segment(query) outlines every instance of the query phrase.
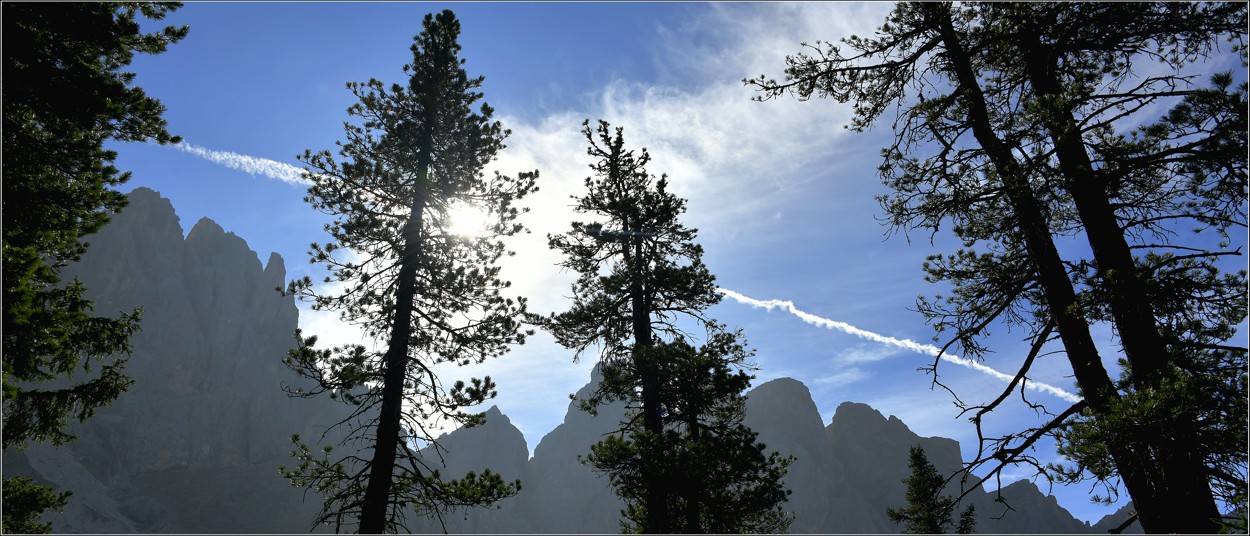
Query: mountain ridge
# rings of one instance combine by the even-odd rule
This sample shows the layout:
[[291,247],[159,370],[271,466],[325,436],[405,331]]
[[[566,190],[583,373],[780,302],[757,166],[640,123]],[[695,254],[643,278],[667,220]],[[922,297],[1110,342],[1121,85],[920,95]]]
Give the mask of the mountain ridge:
[[[784,482],[795,491],[786,507],[796,514],[791,533],[897,533],[901,528],[888,520],[884,508],[904,505],[907,451],[913,445],[920,444],[938,469],[950,475],[961,466],[959,444],[953,438],[916,436],[898,417],[884,415],[867,404],[847,401],[839,405],[829,425],[822,424],[806,385],[792,378],[777,378],[747,391],[747,424],[757,431],[768,449],[797,456]],[[438,520],[423,520],[409,526],[416,532],[485,533],[609,533],[618,531],[621,501],[611,494],[606,478],[595,474],[576,460],[598,437],[610,432],[625,412],[620,402],[600,408],[600,417],[592,417],[570,403],[566,419],[543,439],[526,467],[499,463],[500,458],[482,445],[500,446],[501,429],[511,428],[516,442],[503,448],[517,451],[527,447],[523,438],[496,406],[487,412],[487,421],[479,427],[455,430],[441,437],[448,476],[455,477],[468,470],[502,467],[505,480],[521,474],[523,487],[519,495],[500,502],[495,508],[459,509]],[[1093,524],[1076,519],[1051,496],[1045,494],[1032,482],[1018,480],[999,491],[974,490],[964,502],[977,505],[979,533],[1103,533],[1127,517],[1130,506]],[[578,392],[586,395],[600,378],[597,367],[591,372],[591,381]],[[775,408],[801,406],[790,418],[780,417]],[[474,445],[475,456],[460,456],[459,445]],[[576,522],[568,519],[567,512],[580,512],[583,517]],[[946,489],[948,494],[958,494],[958,480]],[[886,430],[866,437],[863,431]],[[807,426],[792,425],[807,420]],[[1004,501],[994,500],[1000,492]]]
[[[58,532],[298,533],[308,531],[321,498],[291,486],[277,473],[277,466],[290,463],[291,433],[312,437],[344,414],[344,406],[322,399],[288,399],[281,388],[298,380],[281,363],[299,321],[294,299],[273,290],[284,285],[286,263],[274,252],[264,264],[243,238],[204,217],[184,236],[172,203],[151,189],[139,188],[130,193],[130,205],[88,241],[93,244],[80,262],[66,269],[66,276],[81,278],[100,315],[144,307],[143,328],[132,340],[135,350],[126,369],[136,386],[85,424],[72,427],[81,438],[60,449],[38,444],[24,453],[4,452],[5,473],[24,474],[75,493],[65,513],[44,516]],[[907,447],[921,443],[939,470],[952,472],[962,464],[958,443],[948,438],[916,436],[902,421],[858,402],[843,402],[828,423],[822,421],[808,387],[790,377],[762,383],[747,393],[746,422],[771,449],[798,456],[785,480],[795,492],[787,505],[796,515],[792,533],[886,533],[900,530],[885,518],[885,507],[902,505]],[[454,478],[489,468],[507,480],[521,479],[522,492],[493,508],[451,512],[441,520],[411,520],[410,528],[428,532],[617,533],[622,505],[602,477],[577,461],[598,438],[615,430],[626,410],[621,402],[604,406],[592,417],[570,401],[563,421],[541,438],[531,455],[525,437],[498,406],[488,408],[484,425],[453,431],[441,438],[443,475]],[[969,501],[977,505],[981,532],[1100,532],[1119,523],[1124,511],[1092,525],[1077,520],[1032,483],[1022,481],[1003,487],[1002,494],[1016,510],[1007,511],[984,489],[972,492]],[[597,367],[577,396],[585,397],[601,378]]]

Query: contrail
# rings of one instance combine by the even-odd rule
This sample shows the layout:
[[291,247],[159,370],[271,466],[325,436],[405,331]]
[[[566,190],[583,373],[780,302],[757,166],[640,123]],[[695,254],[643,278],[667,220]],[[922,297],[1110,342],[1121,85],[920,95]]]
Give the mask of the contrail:
[[180,150],[196,155],[216,163],[254,175],[261,175],[293,184],[302,185],[311,184],[302,177],[303,170],[295,166],[273,160],[235,153],[208,149],[183,142],[174,146]]
[[[865,339],[905,349],[930,356],[939,356],[943,360],[990,375],[1005,381],[1011,381],[1015,376],[1006,374],[972,360],[942,352],[938,347],[909,340],[893,338],[858,328],[849,324],[817,316],[799,309],[789,300],[757,300],[725,288],[716,288],[717,291],[739,302],[755,307],[770,310],[777,308],[784,309],[808,323],[816,326],[841,331]],[[1070,402],[1077,402],[1082,399],[1076,395],[1058,387],[1044,383],[1030,380],[1024,384],[1028,388],[1048,393]]]

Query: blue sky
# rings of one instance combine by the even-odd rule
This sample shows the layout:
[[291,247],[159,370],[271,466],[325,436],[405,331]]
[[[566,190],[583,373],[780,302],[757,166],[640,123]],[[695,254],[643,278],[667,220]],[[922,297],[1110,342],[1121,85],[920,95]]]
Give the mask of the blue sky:
[[[790,300],[797,309],[886,337],[932,345],[933,331],[913,309],[916,296],[943,291],[923,281],[924,256],[954,245],[948,235],[887,236],[874,195],[886,193],[876,174],[880,150],[891,137],[886,124],[859,135],[845,130],[849,108],[831,101],[750,101],[755,92],[741,84],[742,77],[780,76],[786,55],[799,51],[799,42],[871,33],[891,7],[889,3],[191,3],[162,23],[190,25],[190,35],[163,54],[135,59],[136,83],[165,104],[169,129],[201,152],[147,144],[119,145],[118,167],[135,173],[123,190],[146,185],[172,200],[186,231],[203,216],[245,239],[264,262],[273,251],[285,258],[289,279],[324,273],[306,262],[309,242],[324,242],[323,217],[302,201],[305,187],[279,179],[305,150],[333,149],[354,98],[343,86],[348,81],[402,82],[401,66],[411,60],[409,47],[424,14],[451,7],[462,22],[463,55],[469,75],[485,75],[485,99],[512,134],[493,168],[507,174],[539,169],[541,191],[526,203],[534,210],[523,221],[533,233],[509,243],[519,254],[504,268],[518,293],[529,297],[531,312],[563,311],[573,274],[559,271],[543,237],[565,231],[573,217],[568,196],[580,192],[589,162],[579,130],[582,119],[601,119],[625,128],[626,143],[652,152],[651,173],[668,173],[673,191],[689,199],[687,223],[699,230],[707,264],[722,287],[756,300]],[[958,415],[950,396],[915,369],[933,358],[913,350],[809,323],[783,308],[766,309],[728,298],[709,312],[720,321],[743,329],[757,353],[757,382],[789,375],[808,385],[826,423],[842,401],[864,402],[907,423],[916,433],[959,439],[967,458],[975,448],[975,429]],[[525,435],[530,448],[563,419],[570,394],[587,382],[593,359],[573,363],[572,355],[541,332],[523,347],[477,368],[444,370],[449,378],[489,374],[500,384],[496,402]],[[991,401],[1006,383],[986,372],[943,362],[941,379],[968,400]],[[986,365],[1011,375],[1027,351],[1022,333],[997,328]],[[1061,503],[1079,518],[1093,521],[1115,509],[1089,504],[1087,486],[1053,490]],[[313,314],[301,304],[301,327],[332,341],[351,342],[354,335],[330,316]],[[1076,390],[1061,356],[1041,358],[1031,378],[1068,391]],[[997,412],[991,428],[1038,422],[1037,414],[1019,404]],[[1067,404],[1056,394],[1030,391],[1029,397],[1059,412]],[[236,168],[250,157],[268,168],[249,172]],[[1038,458],[1054,462],[1054,453],[1041,449]],[[1028,474],[1012,472],[1003,484]],[[1094,330],[1109,342],[1110,329]]]

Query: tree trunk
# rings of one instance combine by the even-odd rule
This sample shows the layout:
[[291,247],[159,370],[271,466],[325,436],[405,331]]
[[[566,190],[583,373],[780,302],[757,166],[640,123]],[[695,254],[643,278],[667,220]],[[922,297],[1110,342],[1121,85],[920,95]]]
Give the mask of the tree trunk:
[[[1059,102],[1043,109],[1043,122],[1054,144],[1065,185],[1072,197],[1096,261],[1098,277],[1106,284],[1111,312],[1129,367],[1130,377],[1135,388],[1141,390],[1156,388],[1168,376],[1166,344],[1157,329],[1153,307],[1148,298],[1147,286],[1137,268],[1106,191],[1107,184],[1094,170],[1071,109]],[[1147,532],[1211,533],[1219,531],[1219,512],[1206,477],[1201,455],[1171,441],[1158,432],[1141,439],[1156,452],[1157,466],[1150,489],[1161,508],[1138,508],[1141,524]],[[1055,74],[1057,58],[1048,53],[1036,34],[1026,31],[1018,40],[1033,89],[1039,99],[1062,99],[1062,90]]]
[[373,458],[370,464],[370,473],[363,504],[359,529],[361,533],[376,534],[384,533],[400,429],[403,405],[403,393],[408,363],[408,344],[410,339],[417,270],[422,246],[421,232],[431,165],[433,161],[433,130],[437,120],[436,99],[432,92],[424,95],[423,131],[419,140],[416,176],[409,218],[403,229],[403,246],[391,335],[387,352],[384,358],[385,366],[383,393]]
[[[634,336],[634,360],[640,376],[644,417],[644,430],[652,434],[656,441],[663,442],[663,422],[660,413],[661,405],[656,358],[652,351],[653,345],[650,317],[650,306],[643,283],[645,264],[642,248],[643,237],[634,237],[626,246],[626,261],[632,261],[631,294],[632,321]],[[655,464],[643,463],[640,468],[646,489],[646,522],[645,533],[668,533],[667,484],[663,474],[655,469]],[[626,224],[626,231],[641,232],[640,224],[637,229]],[[630,244],[634,249],[631,260],[629,252]]]
[[[408,342],[410,338],[417,264],[421,246],[420,238],[425,202],[423,184],[417,184],[409,218],[404,228],[404,246],[399,273],[394,316],[388,349],[384,359],[385,366],[383,392],[373,457],[370,464],[370,473],[363,501],[359,530],[362,534],[379,534],[385,531],[391,484],[398,446],[403,404],[403,394],[408,362]],[[424,170],[418,176],[425,177]]]
[[[1087,403],[1097,419],[1107,414],[1111,402],[1119,397],[1094,345],[1086,320],[1080,315],[1075,292],[1053,242],[1048,225],[1032,193],[1027,180],[1007,145],[994,132],[989,120],[988,110],[969,56],[953,26],[949,4],[924,4],[939,30],[953,74],[964,94],[974,135],[999,173],[1024,235],[1028,257],[1037,271],[1049,311],[1054,319],[1078,384]],[[1144,459],[1120,445],[1108,444],[1111,455],[1139,511],[1157,509],[1147,492],[1150,486]]]
[[1076,378],[1091,408],[1105,408],[1108,402],[1117,396],[1112,382],[1099,356],[1085,319],[1079,315],[1075,292],[1052,239],[1046,219],[1009,147],[993,132],[984,98],[969,57],[951,22],[948,4],[926,4],[932,16],[937,16],[937,23],[952,69],[969,109],[969,119],[974,135],[997,170],[1023,233],[1027,255],[1038,274],[1051,313],[1074,370]]

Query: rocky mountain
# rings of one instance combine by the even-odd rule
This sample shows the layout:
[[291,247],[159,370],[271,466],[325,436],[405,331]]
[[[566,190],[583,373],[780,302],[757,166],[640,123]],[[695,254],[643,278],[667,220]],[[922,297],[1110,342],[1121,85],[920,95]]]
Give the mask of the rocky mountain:
[[92,247],[65,275],[83,280],[97,313],[108,315],[143,307],[142,329],[131,338],[134,351],[125,371],[136,383],[118,400],[72,431],[80,438],[61,449],[37,444],[22,454],[4,452],[5,474],[28,474],[75,493],[65,513],[46,516],[57,532],[306,532],[317,504],[303,499],[277,472],[278,466],[289,461],[292,433],[311,435],[341,412],[338,406],[316,400],[289,399],[280,387],[295,378],[280,362],[293,341],[299,315],[292,297],[282,297],[274,288],[286,285],[283,259],[274,253],[263,266],[244,240],[208,219],[199,220],[185,237],[171,203],[152,190],[140,188],[129,194],[130,204],[98,233],[87,237]]
[[[920,444],[932,462],[939,470],[952,473],[961,466],[959,443],[948,438],[918,436],[894,416],[888,418],[866,404],[847,402],[840,405],[828,426],[823,425],[807,387],[793,378],[780,378],[760,385],[748,392],[746,422],[770,449],[797,456],[784,481],[793,492],[787,507],[795,516],[791,533],[897,533],[901,529],[886,518],[885,507],[905,505],[908,448]],[[606,480],[578,462],[596,440],[614,430],[625,410],[621,405],[608,406],[595,418],[570,404],[564,422],[543,438],[527,464],[518,454],[526,451],[523,437],[497,408],[491,408],[482,427],[457,430],[441,438],[449,476],[491,466],[507,479],[520,478],[524,487],[517,496],[504,500],[494,509],[461,509],[439,520],[423,520],[409,525],[416,532],[485,533],[619,533],[619,512],[623,505],[611,492]],[[1051,497],[1044,494],[1032,483],[1020,480],[1001,489],[1003,502],[996,502],[997,493],[977,489],[964,500],[977,506],[979,533],[1102,533],[1127,517],[1127,509],[1092,526],[1074,518]],[[599,379],[597,369],[579,395],[585,395]],[[953,482],[947,493],[957,494],[959,482]]]
[[[80,438],[63,448],[35,446],[23,453],[4,453],[5,474],[23,474],[75,493],[65,513],[46,516],[57,532],[306,533],[321,498],[289,486],[276,467],[290,463],[290,434],[310,436],[343,415],[343,408],[327,400],[288,399],[280,387],[296,379],[281,363],[297,325],[298,312],[292,299],[274,292],[286,277],[282,258],[272,254],[264,265],[242,239],[208,219],[200,220],[185,237],[170,202],[141,187],[130,194],[130,205],[99,233],[89,237],[91,249],[69,272],[82,280],[101,315],[143,306],[143,329],[133,337],[134,352],[126,370],[137,382],[117,402],[74,430]],[[897,533],[884,508],[904,504],[907,448],[920,443],[939,470],[954,471],[961,463],[959,444],[947,438],[917,436],[895,417],[886,417],[865,404],[843,403],[829,423],[823,423],[807,387],[787,377],[764,383],[748,393],[746,420],[770,449],[797,456],[786,478],[795,533]],[[442,458],[444,476],[456,477],[485,468],[522,482],[522,492],[492,509],[455,510],[440,520],[410,519],[409,528],[419,532],[490,533],[617,533],[622,505],[603,478],[578,462],[590,445],[615,429],[626,411],[620,404],[604,407],[595,418],[569,403],[564,421],[542,439],[531,455],[523,435],[496,406],[488,410],[485,424],[444,435],[439,453],[424,451],[428,459]],[[968,499],[977,506],[980,531],[999,533],[1106,533],[1124,514],[1092,526],[1076,520],[1030,482],[1017,482],[1001,490],[1010,511],[981,489]],[[585,396],[599,380],[597,369],[578,396]]]

